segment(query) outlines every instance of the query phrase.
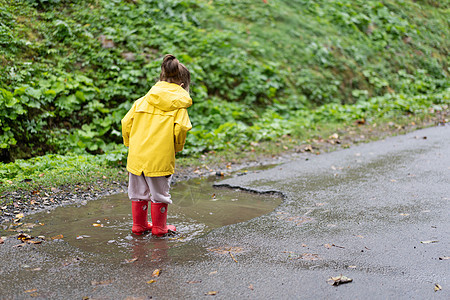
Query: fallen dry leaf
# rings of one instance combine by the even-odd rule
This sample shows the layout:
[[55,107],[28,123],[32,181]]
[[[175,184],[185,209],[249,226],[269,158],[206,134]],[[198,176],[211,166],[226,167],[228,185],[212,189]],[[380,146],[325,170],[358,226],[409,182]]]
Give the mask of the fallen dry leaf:
[[42,242],[42,240],[35,241],[33,240],[28,240],[27,243],[32,244],[41,244]]
[[69,259],[62,263],[63,266],[68,266],[72,264],[73,263],[77,263],[81,261],[82,261],[82,259],[78,257],[74,257],[74,258]]
[[426,241],[421,241],[422,245],[423,244],[438,243],[440,241],[436,240],[430,240]]
[[254,290],[254,286],[251,284],[247,287],[251,290]]
[[438,258],[440,259],[438,260],[449,260],[450,258],[450,256],[443,256]]
[[103,224],[93,223],[92,226],[97,227],[103,227],[104,225]]
[[204,294],[206,295],[217,295],[218,291],[210,291],[206,293]]
[[4,242],[4,240],[1,236],[0,238],[0,244],[3,244]]
[[161,269],[155,269],[152,274],[152,277],[159,277],[161,272]]
[[321,259],[318,254],[310,253],[304,253],[298,258],[300,259],[312,261],[319,260]]
[[231,252],[238,253],[243,252],[243,248],[239,247],[235,247],[223,246],[224,247],[213,248],[209,248],[206,250],[219,254],[228,254],[231,250]]
[[19,248],[24,246],[26,244],[21,243],[23,244],[18,244],[11,247],[17,248],[15,247]]
[[331,135],[330,134],[329,139],[338,139],[339,137],[340,136],[336,133],[335,133]]
[[337,244],[330,244],[332,245],[328,244],[324,244],[324,247],[329,249],[333,247],[335,247],[345,249],[345,247],[336,245]]
[[301,246],[304,247],[309,247],[305,244],[303,242]]
[[30,290],[25,290],[24,293],[33,293],[37,291],[37,289],[28,289]]
[[358,267],[354,265],[353,265],[347,267],[350,269],[354,269]]
[[195,284],[200,283],[203,281],[201,280],[198,280],[194,281],[188,281],[185,283],[191,284]]
[[29,240],[33,238],[29,235],[24,233],[20,233],[17,237],[17,239],[18,239],[24,242],[27,240]]
[[53,237],[51,237],[52,240],[56,240],[63,239],[64,236],[61,234]]
[[77,240],[91,237],[87,235],[80,235],[76,237]]
[[23,213],[20,213],[16,215],[15,218],[16,219],[21,219],[25,216],[24,215]]
[[37,227],[37,224],[31,223],[26,223],[22,225],[21,228],[24,229],[31,229],[35,227],[36,225]]
[[233,255],[231,251],[229,251],[229,253],[231,257],[234,261],[234,262],[238,263],[238,262]]
[[125,262],[128,263],[132,263],[138,260],[138,259],[136,256],[135,258],[129,259],[125,259]]
[[435,284],[434,289],[435,292],[441,290],[442,290],[442,288],[439,284]]
[[331,285],[338,286],[340,284],[348,283],[353,281],[352,279],[342,275],[341,273],[341,275],[334,277],[330,277],[327,281],[327,283]]
[[218,271],[213,271],[209,273],[209,275],[213,275],[218,273]]
[[147,280],[147,284],[151,284],[156,282],[157,281],[153,279],[148,281]]

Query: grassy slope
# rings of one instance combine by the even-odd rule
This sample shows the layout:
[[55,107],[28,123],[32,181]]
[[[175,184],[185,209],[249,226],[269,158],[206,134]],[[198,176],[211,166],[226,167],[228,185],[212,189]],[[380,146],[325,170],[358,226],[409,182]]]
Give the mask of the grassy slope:
[[[397,73],[401,70],[413,75],[419,69],[424,69],[431,77],[444,79],[448,76],[450,44],[448,40],[450,24],[449,5],[437,4],[433,5],[431,1],[279,1],[269,1],[268,5],[249,4],[255,1],[235,1],[230,10],[229,5],[224,5],[221,12],[227,16],[226,21],[220,24],[225,28],[230,27],[239,33],[246,32],[246,45],[257,44],[261,49],[257,56],[266,61],[277,62],[291,88],[286,92],[307,96],[306,103],[353,102],[358,100],[353,90],[368,90],[368,96],[378,95],[388,92],[405,92],[405,87],[399,84],[401,75]],[[230,1],[214,1],[214,5],[221,6],[215,3],[226,3]]]

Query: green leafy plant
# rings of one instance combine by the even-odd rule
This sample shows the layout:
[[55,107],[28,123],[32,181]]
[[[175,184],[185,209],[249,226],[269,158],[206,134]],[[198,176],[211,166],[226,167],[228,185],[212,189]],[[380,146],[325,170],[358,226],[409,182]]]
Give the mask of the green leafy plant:
[[351,122],[355,120],[424,113],[431,107],[443,108],[448,104],[449,72],[449,40],[448,5],[437,4],[433,1],[319,0],[233,1],[169,0],[165,1],[147,0],[134,1],[0,0],[0,122],[0,155],[3,162],[49,154],[85,155],[89,154],[123,156],[114,152],[121,148],[120,121],[135,100],[144,95],[158,79],[162,55],[173,52],[192,72],[191,94],[195,103],[189,110],[194,128],[189,132],[185,155],[196,155],[205,151],[246,148],[251,142],[276,139],[285,135],[300,136],[301,132],[325,122]]

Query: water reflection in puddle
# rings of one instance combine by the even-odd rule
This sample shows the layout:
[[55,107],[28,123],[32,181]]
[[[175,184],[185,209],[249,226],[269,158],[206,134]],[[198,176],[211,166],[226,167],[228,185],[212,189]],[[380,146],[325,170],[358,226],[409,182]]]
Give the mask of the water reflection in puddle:
[[106,255],[117,256],[118,252],[123,254],[127,257],[136,250],[152,253],[157,253],[161,247],[166,249],[180,244],[202,235],[216,228],[248,220],[270,212],[282,202],[280,197],[269,195],[263,195],[235,190],[211,187],[215,178],[208,179],[195,179],[185,182],[178,183],[172,187],[171,193],[174,204],[169,206],[168,223],[176,225],[180,234],[171,238],[155,238],[150,234],[138,237],[131,235],[132,218],[131,213],[131,204],[126,194],[119,194],[88,202],[84,205],[72,205],[58,208],[52,211],[40,213],[26,217],[25,223],[44,224],[35,226],[30,233],[34,236],[44,235],[47,240],[62,235],[64,241],[84,251]]

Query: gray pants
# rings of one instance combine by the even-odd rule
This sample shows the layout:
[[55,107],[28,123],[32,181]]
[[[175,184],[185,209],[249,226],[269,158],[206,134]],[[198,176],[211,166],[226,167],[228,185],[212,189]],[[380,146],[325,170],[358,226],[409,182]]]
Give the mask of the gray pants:
[[147,200],[151,201],[155,203],[161,203],[172,204],[171,197],[169,193],[171,178],[172,180],[172,174],[168,177],[163,176],[159,177],[145,177],[143,173],[140,177],[129,172],[129,178],[128,195],[131,201],[136,201]]

